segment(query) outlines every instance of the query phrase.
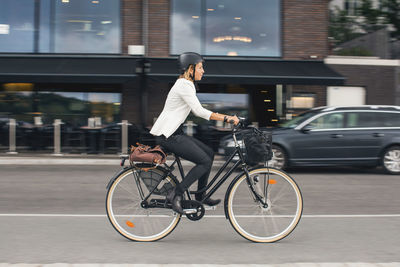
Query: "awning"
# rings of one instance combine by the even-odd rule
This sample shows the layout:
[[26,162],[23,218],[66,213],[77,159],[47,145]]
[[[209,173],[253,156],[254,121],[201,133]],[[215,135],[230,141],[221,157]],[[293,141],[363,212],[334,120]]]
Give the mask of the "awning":
[[133,80],[137,75],[136,70],[138,59],[127,56],[80,56],[58,55],[0,55],[0,82],[22,82],[55,83],[122,83]]
[[[328,67],[323,61],[309,60],[265,60],[246,58],[209,58],[205,57],[205,74],[202,83],[217,83],[260,84],[292,84],[315,85],[344,85],[345,78]],[[148,62],[146,76],[153,80],[174,82],[178,76],[177,69],[177,58],[147,58],[146,61]]]

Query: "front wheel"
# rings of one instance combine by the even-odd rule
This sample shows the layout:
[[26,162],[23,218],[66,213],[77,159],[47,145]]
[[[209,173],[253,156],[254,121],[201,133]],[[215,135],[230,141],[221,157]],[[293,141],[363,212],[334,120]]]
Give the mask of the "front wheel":
[[268,243],[275,242],[284,238],[290,234],[296,227],[302,215],[303,205],[302,196],[299,188],[293,179],[287,174],[280,170],[269,168],[258,168],[249,171],[251,185],[262,200],[262,202],[257,199],[250,187],[245,173],[233,181],[227,193],[226,204],[229,221],[235,230],[243,237],[251,241]]
[[[109,188],[106,199],[106,209],[108,217],[115,230],[125,237],[134,241],[154,241],[162,239],[174,230],[180,220],[181,215],[174,212],[169,208],[162,206],[167,194],[175,185],[173,179],[169,177],[164,178],[164,172],[158,169],[154,169],[146,171],[136,170],[129,168],[120,173],[112,183]],[[147,204],[142,202],[143,196],[147,196],[151,192],[153,192],[148,199]]]

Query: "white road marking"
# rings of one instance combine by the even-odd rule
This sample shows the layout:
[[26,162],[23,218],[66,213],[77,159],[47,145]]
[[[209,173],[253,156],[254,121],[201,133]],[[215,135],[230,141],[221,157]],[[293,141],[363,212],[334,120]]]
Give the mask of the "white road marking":
[[[302,218],[371,218],[400,217],[400,214],[344,214],[336,214],[330,215],[326,214],[316,215],[309,215],[305,214],[307,215],[302,215]],[[0,214],[0,217],[107,217],[107,214],[7,214],[3,213],[5,214]],[[225,215],[206,215],[203,217],[210,218],[225,218]],[[238,216],[241,217],[258,217],[256,216],[246,215],[244,216]],[[281,217],[284,215],[280,216]]]

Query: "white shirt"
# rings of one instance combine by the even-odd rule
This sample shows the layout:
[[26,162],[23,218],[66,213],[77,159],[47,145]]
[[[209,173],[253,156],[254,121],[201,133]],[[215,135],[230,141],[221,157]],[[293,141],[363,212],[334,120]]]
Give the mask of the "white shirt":
[[167,138],[174,133],[185,120],[191,111],[197,116],[209,120],[212,112],[202,107],[196,95],[196,90],[194,84],[190,81],[180,77],[176,82],[168,94],[163,110],[150,131],[151,134],[157,136],[163,135]]

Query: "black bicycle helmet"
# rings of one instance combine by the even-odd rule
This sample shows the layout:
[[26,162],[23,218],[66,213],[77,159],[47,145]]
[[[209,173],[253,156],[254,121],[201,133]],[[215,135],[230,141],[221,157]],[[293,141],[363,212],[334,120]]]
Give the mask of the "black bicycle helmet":
[[181,73],[182,75],[192,64],[195,68],[195,65],[199,63],[204,61],[204,60],[200,54],[193,52],[186,52],[182,54],[181,54],[178,59],[179,70]]

